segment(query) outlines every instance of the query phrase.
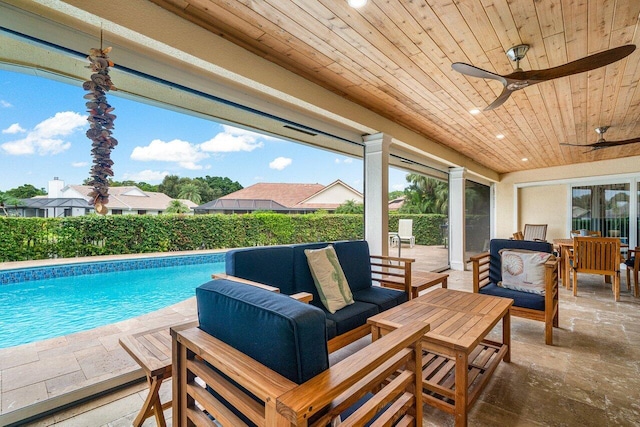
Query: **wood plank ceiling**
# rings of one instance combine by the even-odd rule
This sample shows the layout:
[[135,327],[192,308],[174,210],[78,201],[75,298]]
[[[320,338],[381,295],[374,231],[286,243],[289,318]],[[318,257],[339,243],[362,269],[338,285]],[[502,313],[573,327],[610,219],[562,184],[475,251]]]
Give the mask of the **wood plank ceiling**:
[[[589,151],[585,148],[560,146],[561,142],[583,144],[597,142],[596,126],[612,126],[605,135],[607,140],[621,140],[640,137],[640,34],[639,28],[640,0],[371,0],[359,10],[349,7],[346,0],[151,0],[157,4],[265,58],[408,128],[457,151],[500,173],[529,169],[640,155],[640,144]],[[465,62],[502,75],[514,72],[515,66],[504,53],[511,47],[523,43],[531,46],[520,66],[525,70],[550,68],[624,44],[636,44],[639,49],[623,60],[597,70],[541,83],[516,92],[500,108],[474,115],[469,110],[486,108],[501,92],[503,86],[497,81],[464,76],[450,69],[453,62]]]

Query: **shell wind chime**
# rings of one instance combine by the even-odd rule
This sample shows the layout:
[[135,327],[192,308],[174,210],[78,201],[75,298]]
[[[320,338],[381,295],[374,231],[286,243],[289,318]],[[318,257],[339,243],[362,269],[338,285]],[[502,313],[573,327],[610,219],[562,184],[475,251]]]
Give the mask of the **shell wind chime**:
[[117,90],[113,85],[109,76],[109,67],[114,65],[107,55],[111,50],[111,46],[104,49],[91,48],[88,59],[90,63],[89,67],[93,72],[90,80],[83,82],[83,89],[90,92],[83,97],[87,100],[86,105],[89,115],[87,120],[91,123],[90,128],[86,133],[87,137],[92,141],[92,147],[93,165],[90,172],[91,178],[89,184],[94,188],[89,195],[97,213],[103,215],[107,213],[107,205],[109,201],[109,178],[114,175],[112,168],[114,162],[110,158],[112,149],[118,144],[117,140],[111,136],[116,116],[110,113],[115,109],[107,102],[106,93],[110,90]]

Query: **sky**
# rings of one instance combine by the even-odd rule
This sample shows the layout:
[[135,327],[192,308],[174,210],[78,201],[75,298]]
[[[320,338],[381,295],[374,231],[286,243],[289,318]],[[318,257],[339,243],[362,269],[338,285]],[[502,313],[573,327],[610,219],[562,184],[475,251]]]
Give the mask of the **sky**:
[[[195,178],[208,175],[227,177],[245,187],[261,182],[284,183],[319,183],[327,186],[338,178],[359,191],[363,190],[363,162],[358,159],[292,142],[271,137],[119,97],[114,90],[107,94],[108,101],[115,109],[115,116],[113,135],[120,143],[111,153],[115,181],[131,180],[159,184],[166,175]],[[91,141],[84,135],[89,126],[82,87],[30,75],[0,69],[0,191],[5,191],[27,183],[46,190],[48,182],[56,176],[67,184],[80,184],[88,177],[92,162]],[[390,170],[389,191],[401,190],[406,186],[405,173],[397,170]]]

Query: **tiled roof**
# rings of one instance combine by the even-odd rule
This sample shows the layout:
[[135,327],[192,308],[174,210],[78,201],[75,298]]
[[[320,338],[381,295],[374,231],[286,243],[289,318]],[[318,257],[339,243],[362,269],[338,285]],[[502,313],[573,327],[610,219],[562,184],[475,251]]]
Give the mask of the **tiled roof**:
[[[109,203],[107,205],[109,209],[136,210],[145,210],[162,211],[166,209],[173,199],[164,193],[143,191],[134,186],[129,186],[125,187],[109,187]],[[89,194],[92,190],[92,186],[74,185],[67,186],[76,191],[88,200]],[[197,206],[193,202],[180,200],[191,208]]]
[[288,208],[300,208],[299,203],[315,194],[325,188],[325,186],[318,184],[273,183],[258,183],[222,197],[217,200],[271,200],[279,204]]

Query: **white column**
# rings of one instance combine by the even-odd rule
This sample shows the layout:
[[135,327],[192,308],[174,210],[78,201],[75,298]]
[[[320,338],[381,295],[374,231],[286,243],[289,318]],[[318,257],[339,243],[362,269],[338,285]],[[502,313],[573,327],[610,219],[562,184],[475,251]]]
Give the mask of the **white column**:
[[450,263],[451,269],[463,271],[466,265],[465,260],[465,240],[466,236],[465,223],[465,184],[466,168],[451,168],[449,175],[449,239]]
[[364,159],[364,175],[365,215],[364,219],[365,227],[365,236],[372,254],[388,255],[388,176],[389,150],[391,142],[391,136],[380,133],[364,137],[365,148]]

